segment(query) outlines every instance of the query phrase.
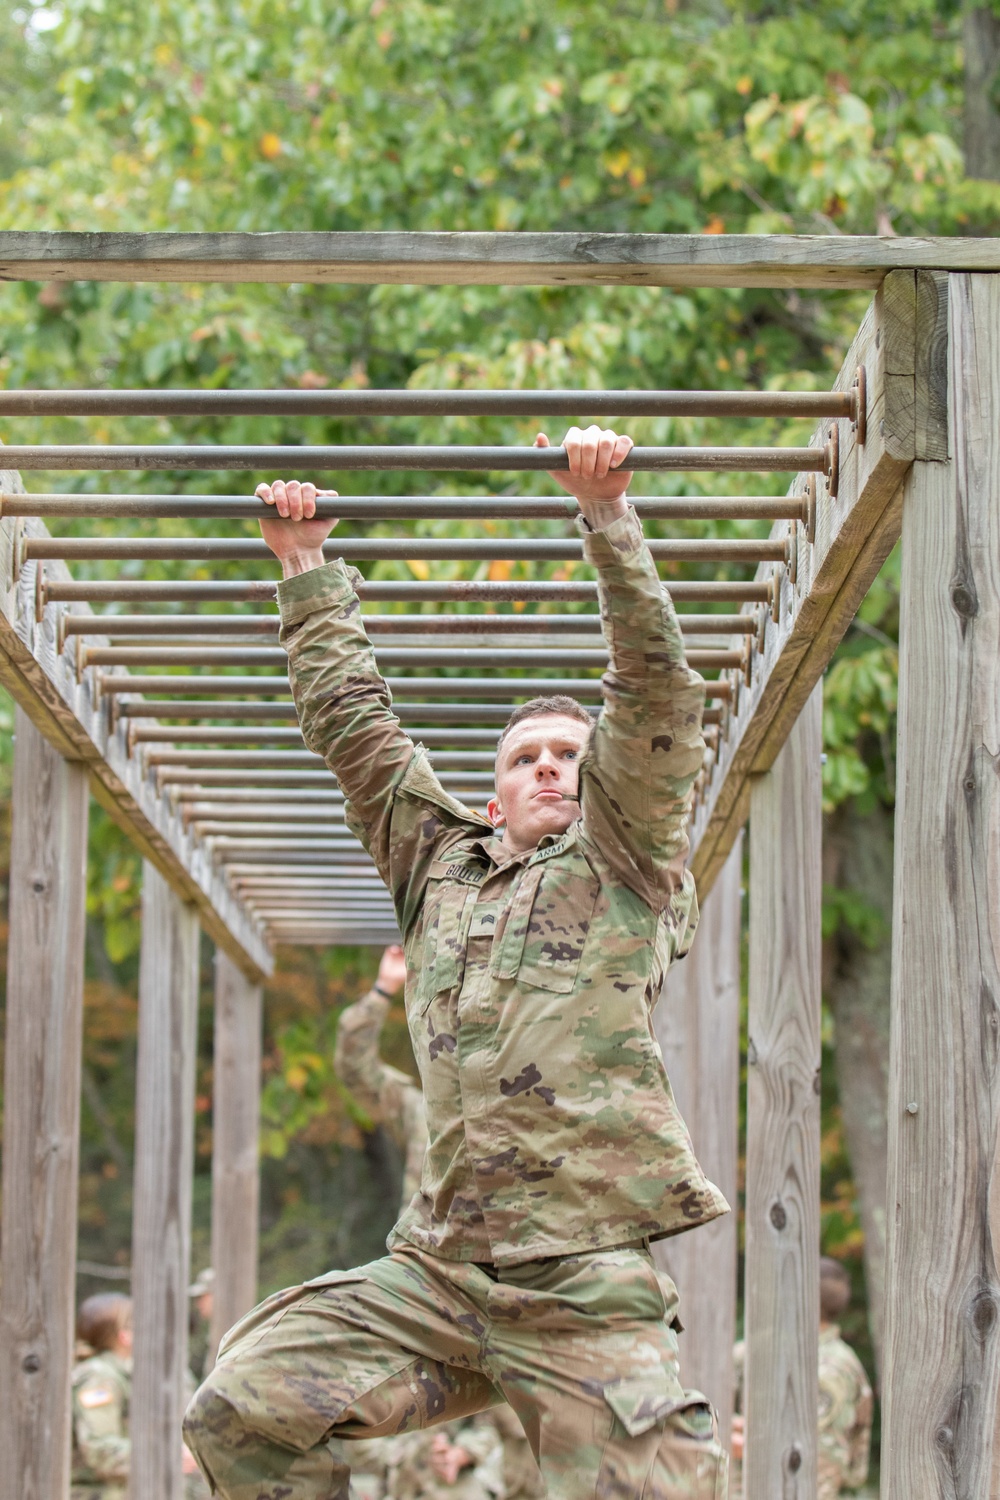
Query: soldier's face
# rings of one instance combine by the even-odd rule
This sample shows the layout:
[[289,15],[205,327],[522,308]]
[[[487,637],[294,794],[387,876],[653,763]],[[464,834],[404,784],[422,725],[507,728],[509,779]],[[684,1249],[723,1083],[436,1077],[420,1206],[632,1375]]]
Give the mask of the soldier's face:
[[578,720],[553,714],[529,718],[514,727],[505,739],[497,761],[495,798],[489,804],[489,814],[498,828],[503,828],[503,843],[515,852],[534,847],[544,834],[562,834],[579,815],[579,763],[590,734],[590,727]]

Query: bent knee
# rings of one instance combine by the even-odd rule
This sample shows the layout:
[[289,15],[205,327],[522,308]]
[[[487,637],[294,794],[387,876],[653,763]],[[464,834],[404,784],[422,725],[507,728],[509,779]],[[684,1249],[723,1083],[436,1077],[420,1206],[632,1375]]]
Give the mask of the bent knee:
[[194,1394],[185,1412],[182,1424],[184,1441],[191,1451],[210,1468],[210,1455],[216,1450],[230,1448],[243,1432],[244,1425],[237,1409],[217,1387],[211,1375]]

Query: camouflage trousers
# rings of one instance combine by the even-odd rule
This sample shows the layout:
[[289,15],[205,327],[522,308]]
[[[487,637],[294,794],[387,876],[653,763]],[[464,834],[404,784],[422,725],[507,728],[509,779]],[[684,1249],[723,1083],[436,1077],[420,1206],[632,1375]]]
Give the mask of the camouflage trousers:
[[657,1273],[645,1248],[627,1248],[562,1257],[504,1269],[444,1260],[406,1246],[358,1270],[332,1273],[271,1297],[236,1325],[224,1341],[215,1368],[193,1399],[184,1420],[185,1439],[215,1490],[227,1500],[348,1500],[350,1441],[393,1434],[469,1415],[507,1399],[524,1428],[553,1500],[725,1500],[727,1459],[718,1442],[714,1414],[703,1396],[683,1390],[678,1375],[674,1284]]

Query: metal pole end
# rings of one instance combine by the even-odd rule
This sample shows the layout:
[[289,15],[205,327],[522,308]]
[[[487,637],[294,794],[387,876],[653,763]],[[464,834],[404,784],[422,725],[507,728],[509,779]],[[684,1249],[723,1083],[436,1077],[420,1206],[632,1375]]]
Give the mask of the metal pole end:
[[867,378],[865,365],[861,364],[857,368],[852,390],[853,412],[852,420],[858,444],[864,445],[867,437]]

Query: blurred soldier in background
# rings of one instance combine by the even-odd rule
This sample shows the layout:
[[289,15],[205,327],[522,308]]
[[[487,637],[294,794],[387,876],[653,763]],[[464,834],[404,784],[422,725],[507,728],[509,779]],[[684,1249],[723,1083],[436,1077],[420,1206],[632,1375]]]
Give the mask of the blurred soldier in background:
[[388,1500],[502,1500],[506,1493],[503,1472],[503,1447],[497,1430],[486,1412],[463,1421],[450,1422],[434,1430],[415,1431],[387,1441],[391,1444],[387,1492]]
[[823,1257],[820,1263],[819,1403],[818,1500],[834,1500],[843,1488],[856,1489],[865,1483],[868,1472],[873,1409],[873,1394],[863,1367],[854,1351],[841,1337],[837,1321],[849,1305],[851,1294],[850,1278],[844,1267],[834,1259]]
[[188,1361],[196,1386],[202,1382],[213,1367],[215,1351],[209,1349],[210,1330],[213,1307],[215,1273],[213,1267],[206,1267],[198,1275],[189,1288],[190,1307]]
[[[850,1276],[841,1264],[828,1256],[820,1260],[819,1393],[817,1483],[817,1500],[835,1500],[844,1489],[860,1489],[868,1475],[873,1408],[873,1395],[863,1367],[851,1347],[841,1338],[837,1320],[849,1305],[851,1294]],[[744,1400],[745,1345],[742,1341],[734,1347],[735,1389],[730,1490],[731,1500],[742,1497],[742,1465],[744,1441]]]
[[72,1375],[72,1500],[125,1500],[130,1463],[129,1412],[132,1377],[132,1303],[129,1297],[111,1292],[88,1297],[79,1308],[76,1328],[79,1358]]
[[401,1211],[405,1211],[419,1187],[427,1138],[427,1129],[423,1095],[418,1082],[384,1062],[379,1053],[379,1039],[391,1002],[401,994],[407,974],[402,946],[392,945],[384,950],[375,983],[366,995],[341,1013],[337,1031],[335,1066],[339,1078],[375,1125],[384,1128],[400,1150],[404,1161]]

